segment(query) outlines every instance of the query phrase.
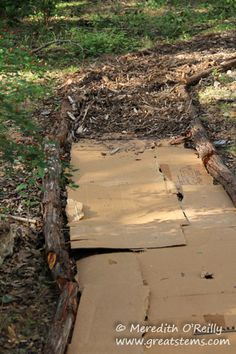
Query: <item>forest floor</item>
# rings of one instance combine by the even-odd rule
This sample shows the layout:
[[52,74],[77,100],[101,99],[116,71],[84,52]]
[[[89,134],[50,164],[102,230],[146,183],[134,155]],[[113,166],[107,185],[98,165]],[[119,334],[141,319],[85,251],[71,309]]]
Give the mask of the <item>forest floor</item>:
[[[131,6],[126,3],[107,1],[103,14],[99,13],[95,15],[99,7],[99,2],[94,5],[85,1],[62,3],[58,9],[58,14],[46,30],[40,32],[38,23],[34,26],[35,35],[34,40],[29,36],[30,20],[26,21],[14,34],[17,40],[21,39],[21,47],[34,48],[51,39],[52,32],[58,37],[79,42],[83,49],[83,54],[79,48],[68,49],[68,44],[45,49],[47,51],[37,53],[37,64],[43,72],[28,79],[47,88],[54,87],[41,103],[34,104],[31,113],[40,124],[45,136],[58,116],[62,102],[71,96],[77,107],[72,113],[75,117],[74,141],[84,137],[101,139],[112,137],[123,139],[136,137],[143,138],[151,137],[156,139],[169,138],[185,133],[188,129],[191,122],[188,104],[179,94],[178,84],[197,72],[207,69],[235,56],[236,38],[235,23],[230,16],[224,18],[211,15],[205,11],[190,7],[181,10],[177,8]],[[8,254],[4,254],[4,260],[1,266],[0,287],[1,314],[0,321],[0,353],[9,354],[41,354],[55,312],[58,292],[47,268],[44,252],[44,240],[40,224],[42,217],[42,191],[37,185],[27,184],[30,177],[26,171],[20,169],[11,177],[5,176],[3,163],[0,173],[0,180],[3,187],[0,195],[1,201],[1,213],[31,218],[38,221],[37,226],[16,224],[13,239],[5,241],[8,249],[13,249]],[[191,88],[191,95],[200,117],[210,137],[227,165],[236,175],[236,70],[232,69],[222,73],[216,70]],[[182,23],[174,23],[173,15],[177,10],[181,12]],[[169,29],[160,19],[163,13],[171,20]],[[198,22],[192,26],[192,17],[198,13]],[[0,230],[2,236],[8,234],[8,230]]]
[[145,50],[120,56],[104,58],[102,62],[90,65],[83,70],[71,76],[61,91],[67,101],[70,96],[76,104],[76,108],[73,112],[75,119],[75,128],[74,135],[75,141],[81,137],[103,139],[112,136],[121,139],[155,137],[156,139],[169,138],[184,134],[188,131],[192,118],[186,98],[181,96],[179,89],[179,84],[184,83],[188,78],[209,68],[213,68],[212,74],[202,80],[191,89],[192,100],[198,111],[198,114],[207,130],[210,138],[218,149],[226,164],[236,173],[235,148],[236,126],[236,70],[232,69],[222,73],[214,69],[217,65],[235,57],[236,31],[228,31],[219,33],[196,36],[192,39],[187,41],[180,41],[173,44],[164,44],[151,50]]

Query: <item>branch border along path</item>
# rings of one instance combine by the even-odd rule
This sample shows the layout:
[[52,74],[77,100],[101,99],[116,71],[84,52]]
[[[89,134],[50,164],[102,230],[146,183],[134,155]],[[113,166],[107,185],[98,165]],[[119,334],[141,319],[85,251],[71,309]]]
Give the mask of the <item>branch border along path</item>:
[[[50,160],[51,164],[43,183],[45,189],[43,202],[44,206],[44,212],[43,216],[45,241],[48,265],[53,277],[57,283],[60,290],[60,295],[55,316],[43,354],[64,354],[67,348],[75,320],[79,301],[79,288],[77,283],[74,278],[73,263],[69,256],[69,249],[66,245],[63,232],[63,225],[62,208],[60,196],[61,189],[60,184],[62,169],[60,158],[60,152],[70,140],[70,134],[72,126],[68,118],[68,113],[71,108],[65,99],[61,109],[59,125],[52,129],[52,138],[56,139],[57,143],[51,143],[46,146],[47,155]],[[201,122],[198,116],[198,112],[192,102],[189,92],[190,87],[197,84],[201,79],[206,77],[216,70],[221,71],[228,70],[236,65],[236,59],[234,57],[190,77],[184,82],[179,82],[177,85],[181,94],[189,103],[189,107],[190,113],[193,119],[189,132],[183,137],[175,139],[181,142],[192,139],[196,149],[205,166],[208,171],[218,182],[222,184],[236,207],[236,178],[232,173],[225,165],[208,139],[206,131]]]
[[62,212],[63,209],[61,199],[61,185],[62,167],[60,155],[63,151],[66,144],[70,143],[70,135],[71,125],[67,117],[68,103],[63,102],[59,119],[59,125],[57,121],[55,126],[52,130],[52,137],[53,141],[46,142],[45,149],[49,167],[43,182],[44,191],[43,204],[43,214],[45,245],[48,266],[54,279],[56,282],[60,291],[59,299],[55,316],[44,350],[44,354],[64,354],[67,348],[70,336],[72,332],[77,312],[79,297],[79,289],[78,284],[74,278],[73,262],[69,255],[69,248],[66,244],[63,229],[64,222]]

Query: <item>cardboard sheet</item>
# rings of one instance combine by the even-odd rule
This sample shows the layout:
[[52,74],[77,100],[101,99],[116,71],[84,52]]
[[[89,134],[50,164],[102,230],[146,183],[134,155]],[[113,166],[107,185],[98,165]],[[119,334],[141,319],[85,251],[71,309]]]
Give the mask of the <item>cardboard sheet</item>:
[[209,227],[217,224],[221,226],[236,226],[236,210],[233,205],[231,200],[221,185],[214,185],[212,177],[208,174],[203,165],[192,150],[181,147],[175,147],[171,149],[170,147],[159,147],[157,153],[157,159],[165,180],[167,193],[176,193],[180,192],[182,196],[181,206],[184,212],[186,217],[191,225],[201,227]]
[[[143,322],[145,318],[148,306],[149,290],[143,283],[138,262],[134,254],[130,253],[114,253],[112,254],[106,254],[89,257],[78,262],[77,266],[80,270],[79,276],[78,280],[82,290],[82,297],[80,303],[73,335],[72,342],[68,349],[68,354],[99,354],[124,353],[124,347],[118,347],[114,339],[119,335],[114,328],[120,323],[127,324],[131,321],[138,322]],[[139,354],[143,353],[143,348],[139,346],[129,347],[125,348],[125,353],[130,354]]]
[[[163,249],[158,250],[158,256],[156,250],[150,250],[139,253],[137,256],[141,264],[142,274],[144,281],[151,286],[152,298],[155,296],[160,297],[173,297],[201,295],[227,293],[234,293],[236,298],[236,275],[235,277],[236,261],[235,253],[236,247],[236,228],[212,228],[208,229],[194,228],[187,226],[184,230],[187,242],[187,247],[182,247]],[[203,278],[206,273],[212,274],[213,278],[209,279]]]
[[[139,259],[144,281],[150,289],[150,303],[147,320],[151,323],[175,323],[180,331],[173,335],[173,333],[162,335],[162,339],[173,337],[177,338],[186,337],[197,338],[190,332],[186,334],[181,332],[183,325],[187,323],[207,324],[214,323],[224,327],[236,327],[236,290],[235,279],[236,260],[234,255],[236,247],[236,227],[208,228],[204,229],[188,226],[184,230],[187,242],[187,247],[181,248],[172,248],[156,250],[149,250],[136,255]],[[236,349],[236,332],[219,336],[198,336],[207,340],[211,338],[226,338],[230,340],[231,346],[203,346],[198,345],[192,346],[163,346],[158,348],[154,345],[144,352],[155,354],[161,349],[161,353],[190,353],[197,354],[203,353],[216,354],[233,353]],[[204,274],[212,274],[212,279],[205,279]],[[157,337],[147,335],[147,338]]]
[[159,165],[163,173],[168,179],[173,181],[178,187],[185,185],[196,185],[200,186],[207,185],[213,185],[213,180],[211,176],[207,173],[200,159],[198,159],[194,150],[190,149],[185,149],[181,146],[174,146],[170,147],[166,146],[166,147],[158,147],[157,157]]
[[116,142],[101,145],[89,141],[82,143],[82,149],[77,143],[72,150],[72,165],[80,169],[75,175],[75,182],[79,184],[79,189],[75,191],[69,190],[69,199],[75,203],[82,203],[84,218],[77,218],[71,207],[67,211],[70,222],[71,248],[138,248],[153,248],[186,245],[181,226],[188,224],[175,194],[168,194],[165,187],[165,183],[156,160],[156,148],[150,147],[146,141]]
[[183,199],[181,204],[187,218],[192,226],[205,227],[209,227],[217,224],[219,227],[224,226],[236,226],[236,210],[233,205],[231,200],[221,185],[203,186],[199,189],[197,186],[193,185],[194,186],[183,186]]
[[[149,340],[157,338],[156,333],[130,333],[126,330],[119,333],[115,332],[116,324],[121,323],[128,328],[131,323],[154,325],[165,323],[176,324],[181,331],[176,334],[168,333],[157,336],[164,339],[172,337],[178,338],[183,336],[181,329],[184,323],[198,323],[202,324],[215,323],[227,327],[236,327],[236,259],[235,255],[236,243],[236,214],[231,201],[221,186],[215,185],[192,150],[187,150],[182,147],[156,147],[150,142],[141,141],[96,143],[87,141],[73,147],[72,163],[81,169],[75,178],[80,187],[78,191],[69,191],[69,197],[72,201],[70,207],[71,248],[103,248],[146,249],[140,252],[107,252],[83,258],[77,262],[78,281],[82,294],[71,344],[68,349],[68,354],[108,354],[112,353],[143,354],[183,354],[233,354],[236,350],[236,333],[222,335],[216,338],[230,338],[231,346],[147,346],[143,345],[119,346],[115,345],[115,337],[125,337]],[[178,201],[176,194],[181,192],[182,201]],[[194,333],[190,332],[183,337],[192,338]],[[167,246],[185,245],[187,247],[167,247]],[[213,336],[199,336],[207,340]]]
[[[158,338],[194,338],[192,331],[188,333],[182,333],[182,326],[187,323],[207,324],[212,322],[220,326],[231,327],[236,326],[236,314],[235,259],[234,254],[236,238],[234,228],[226,229],[223,233],[216,229],[202,230],[186,227],[188,243],[187,247],[148,250],[140,253],[125,252],[121,253],[108,253],[86,257],[77,262],[77,267],[79,271],[77,279],[82,291],[82,296],[78,312],[71,345],[68,350],[68,354],[81,354],[136,353],[172,353],[171,350],[179,354],[189,349],[189,353],[214,353],[211,347],[190,346],[168,347],[148,347],[137,345],[120,347],[116,345],[115,338],[143,338],[147,340]],[[148,325],[174,324],[179,328],[179,333],[148,333],[144,335],[140,333],[130,333],[129,328],[132,323]],[[231,346],[217,346],[217,354],[232,353],[236,350],[236,333],[220,335],[220,338],[230,338]],[[214,273],[214,278],[210,280],[201,278],[201,273],[204,269]],[[126,330],[118,333],[114,330],[118,322],[126,326]],[[217,336],[197,336],[206,340]]]

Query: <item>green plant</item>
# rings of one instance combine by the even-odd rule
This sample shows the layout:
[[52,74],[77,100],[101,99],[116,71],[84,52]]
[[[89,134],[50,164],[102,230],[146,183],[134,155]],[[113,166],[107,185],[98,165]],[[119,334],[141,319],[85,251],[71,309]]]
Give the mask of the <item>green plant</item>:
[[0,51],[0,74],[1,78],[0,85],[0,142],[1,160],[5,162],[7,170],[12,172],[15,169],[26,169],[33,172],[36,177],[40,175],[45,167],[45,157],[43,145],[43,138],[39,127],[33,119],[31,112],[36,102],[45,92],[44,87],[37,82],[37,79],[42,76],[42,69],[38,64],[37,60],[24,50],[18,48],[14,48],[13,38],[8,32],[2,32],[2,36],[0,39],[1,50]]
[[31,0],[0,0],[0,10],[1,10],[0,14],[6,17],[7,17],[10,22],[14,22],[20,18],[33,14],[40,12],[41,12],[46,23],[51,15],[55,12],[56,4],[60,1],[58,0],[35,0],[37,1]]
[[56,4],[60,1],[56,0],[39,0],[37,5],[37,2],[36,1],[35,12],[39,11],[42,13],[44,21],[47,24],[49,20],[49,19],[54,13],[56,8]]
[[224,17],[227,16],[235,16],[236,12],[236,4],[235,0],[223,0],[225,1],[219,0],[214,0],[213,5],[213,10],[214,12],[219,14]]

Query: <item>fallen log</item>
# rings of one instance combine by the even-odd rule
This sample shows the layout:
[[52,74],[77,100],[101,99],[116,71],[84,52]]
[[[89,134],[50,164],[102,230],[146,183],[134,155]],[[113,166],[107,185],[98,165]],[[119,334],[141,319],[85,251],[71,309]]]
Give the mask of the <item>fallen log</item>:
[[186,79],[186,86],[189,87],[197,84],[201,79],[205,78],[210,75],[213,71],[217,70],[218,72],[222,72],[231,69],[231,68],[236,66],[236,58],[234,57],[233,57],[215,66],[213,66],[207,69],[197,73],[193,75]]
[[205,129],[198,116],[198,112],[193,104],[191,99],[186,85],[180,85],[179,90],[182,96],[187,100],[190,113],[193,119],[190,128],[189,132],[184,138],[185,141],[191,139],[205,167],[209,173],[216,181],[222,185],[230,197],[235,207],[236,207],[236,177],[228,168],[223,162],[212,143],[210,141],[208,137]]
[[53,277],[58,285],[60,291],[60,295],[55,316],[44,351],[45,354],[64,354],[66,350],[73,327],[78,305],[78,296],[79,292],[78,285],[74,280],[73,262],[70,258],[68,248],[66,244],[63,232],[63,219],[61,199],[61,181],[62,173],[61,154],[66,144],[70,139],[70,124],[65,112],[67,108],[63,104],[59,120],[51,130],[50,138],[45,145],[45,151],[47,158],[47,170],[43,182],[44,193],[43,202],[43,219],[44,225],[43,229],[45,238],[45,246],[48,265]]
[[195,118],[191,128],[191,138],[194,144],[199,156],[202,160],[207,170],[215,180],[221,184],[224,188],[230,197],[235,207],[236,207],[236,177],[228,168],[223,162],[219,155],[217,153],[214,147],[208,138],[206,131],[201,122],[199,118]]
[[66,350],[68,344],[75,319],[77,311],[78,301],[78,287],[76,283],[72,282],[67,282],[62,291],[60,296],[55,317],[54,322],[49,335],[49,339],[44,351],[44,354],[64,354]]
[[45,237],[45,243],[48,265],[52,273],[53,278],[57,281],[59,287],[61,290],[67,281],[72,279],[71,264],[65,244],[64,236],[62,231],[63,227],[61,204],[60,185],[62,171],[60,159],[60,147],[55,145],[57,144],[52,142],[46,145],[45,149],[48,160],[47,172],[43,181],[44,195],[43,201],[44,211],[43,216],[44,224],[43,229]]

